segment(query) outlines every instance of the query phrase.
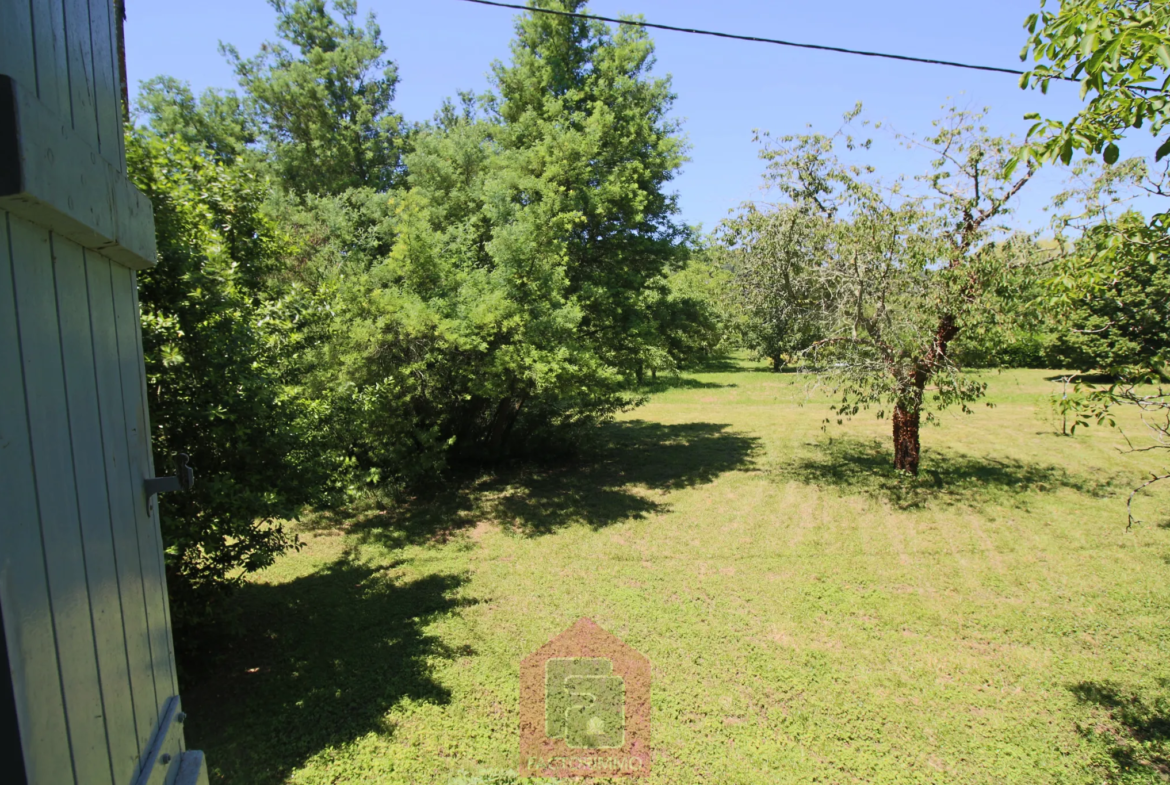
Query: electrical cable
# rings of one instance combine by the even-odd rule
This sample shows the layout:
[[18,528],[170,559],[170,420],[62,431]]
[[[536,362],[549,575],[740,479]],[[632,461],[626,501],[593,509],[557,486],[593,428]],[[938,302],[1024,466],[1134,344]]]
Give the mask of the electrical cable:
[[[1027,73],[1019,70],[886,53],[875,52],[823,45],[793,42],[789,41],[667,25],[641,21],[625,20],[595,15],[541,8],[492,0],[461,0],[467,2],[528,12],[599,21],[610,23],[729,39],[864,56],[990,72],[1002,73],[1020,76]],[[1051,76],[1046,78],[1078,83],[1079,79],[1063,76]],[[1152,88],[1130,86],[1133,90],[1148,91]]]

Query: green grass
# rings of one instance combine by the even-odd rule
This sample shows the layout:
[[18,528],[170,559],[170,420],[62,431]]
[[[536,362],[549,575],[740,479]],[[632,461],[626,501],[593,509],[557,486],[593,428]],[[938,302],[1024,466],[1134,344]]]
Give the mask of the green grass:
[[605,429],[593,457],[546,468],[512,467],[391,511],[301,530],[306,547],[262,573],[237,598],[246,633],[213,672],[183,688],[190,744],[207,752],[214,781],[232,783],[515,783],[519,660],[585,615],[644,653],[653,664],[653,783],[1036,783],[1163,782],[1170,771],[1170,522],[1165,488],[1139,502],[1140,527],[1125,531],[1125,495],[1159,456],[1117,454],[1118,434],[1096,428],[1072,438],[1057,436],[1044,414],[1051,372],[988,373],[991,408],[942,416],[941,426],[924,429],[923,477],[903,480],[891,470],[888,423],[862,418],[821,431],[827,403],[805,395],[806,379],[743,362],[659,385],[650,403]]

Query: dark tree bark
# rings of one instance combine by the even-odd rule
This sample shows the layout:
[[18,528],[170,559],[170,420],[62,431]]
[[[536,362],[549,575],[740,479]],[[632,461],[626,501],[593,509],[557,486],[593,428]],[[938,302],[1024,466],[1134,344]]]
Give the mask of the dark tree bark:
[[920,405],[905,407],[900,403],[895,406],[893,417],[893,435],[895,455],[895,466],[896,470],[907,472],[914,476],[918,476],[919,466],[920,442]]
[[959,333],[959,326],[951,315],[942,315],[933,342],[924,353],[921,359],[915,362],[913,375],[901,385],[902,395],[895,405],[893,417],[893,435],[895,455],[895,469],[917,476],[919,472],[920,440],[920,419],[922,403],[926,386],[935,373],[947,360],[947,352],[949,345]]
[[527,396],[522,396],[518,399],[510,396],[501,401],[497,409],[489,430],[489,441],[488,448],[490,459],[494,461],[501,457],[509,436],[523,406],[527,400]]
[[488,438],[488,453],[493,460],[497,457],[502,446],[510,423],[510,415],[515,405],[512,397],[505,397],[498,405],[489,427]]

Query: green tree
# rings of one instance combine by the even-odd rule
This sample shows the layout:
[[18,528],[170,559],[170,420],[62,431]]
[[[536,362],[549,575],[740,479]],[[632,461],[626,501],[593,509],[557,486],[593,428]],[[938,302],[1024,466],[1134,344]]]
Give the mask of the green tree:
[[1053,320],[1050,312],[1035,306],[1045,289],[1045,283],[1060,252],[1059,243],[1051,239],[1037,241],[1022,235],[1015,235],[1009,241],[990,244],[986,253],[997,256],[1003,274],[989,281],[983,296],[983,318],[960,333],[952,349],[952,355],[960,365],[977,368],[1046,368],[1064,367],[1067,345],[1065,333]]
[[[792,301],[787,307],[822,336],[806,349],[820,374],[829,379],[841,397],[833,409],[840,418],[875,405],[892,415],[895,468],[916,475],[919,469],[921,415],[932,418],[932,409],[957,404],[963,407],[983,394],[984,384],[965,375],[950,350],[958,335],[987,319],[988,295],[1006,272],[995,238],[1002,231],[994,221],[1007,211],[1009,201],[1031,177],[1031,171],[1013,182],[1006,173],[1014,151],[1007,140],[988,136],[976,113],[952,111],[921,144],[937,153],[932,173],[922,178],[929,196],[908,196],[901,181],[884,185],[872,175],[872,167],[844,163],[834,151],[841,144],[857,154],[870,147],[841,131],[833,136],[814,134],[786,136],[760,153],[768,163],[767,181],[787,200],[778,215],[764,220],[750,207],[730,223],[728,236],[735,239],[742,254],[764,254],[775,297]],[[845,117],[850,122],[860,111],[860,105]],[[799,234],[786,229],[794,224],[802,227]],[[765,303],[772,294],[765,291],[758,299]],[[769,230],[760,244],[760,226]]]
[[174,138],[193,148],[206,150],[219,160],[229,164],[242,160],[257,140],[257,132],[252,115],[246,109],[243,101],[233,92],[208,89],[197,99],[191,91],[189,84],[168,76],[158,76],[140,83],[136,103],[136,113],[158,136]]
[[1159,175],[1140,157],[1117,163],[1126,132],[1145,128],[1156,138],[1155,162],[1170,154],[1170,137],[1160,140],[1170,116],[1170,5],[1152,0],[1068,0],[1055,13],[1044,10],[1027,18],[1028,41],[1020,57],[1032,56],[1039,64],[1021,79],[1021,85],[1046,89],[1053,78],[1080,79],[1084,108],[1068,121],[1038,118],[1028,133],[1031,141],[1018,158],[1069,163],[1077,151],[1103,157],[1104,168],[1094,172],[1089,164],[1080,163],[1078,172],[1091,182],[1088,186],[1058,197],[1057,208],[1080,203],[1072,213],[1063,210],[1056,218],[1056,229],[1072,249],[1049,282],[1047,304],[1057,310],[1071,327],[1069,360],[1082,367],[1089,365],[1132,380],[1148,374],[1165,375],[1167,344],[1165,327],[1166,261],[1170,256],[1170,215],[1162,208],[1146,221],[1130,210],[1115,218],[1124,188],[1139,188],[1161,201],[1170,196],[1165,165]]
[[[493,66],[498,95],[489,105],[499,122],[498,142],[504,155],[512,160],[511,198],[517,207],[516,221],[547,227],[564,257],[568,294],[581,310],[580,334],[595,345],[605,361],[629,375],[643,367],[657,342],[656,322],[647,289],[660,285],[665,274],[685,262],[689,229],[677,221],[677,196],[665,190],[685,160],[685,143],[669,113],[674,99],[669,78],[653,78],[653,45],[643,28],[623,25],[614,30],[602,22],[545,14],[529,14],[518,18],[511,63]],[[584,0],[531,0],[534,7],[581,13]]]
[[[1078,216],[1083,233],[1076,241],[1076,252],[1067,257],[1052,279],[1043,304],[1071,317],[1082,348],[1093,353],[1102,369],[1118,377],[1109,387],[1078,390],[1084,421],[1112,422],[1115,406],[1138,410],[1149,425],[1150,443],[1132,449],[1170,450],[1170,393],[1161,386],[1151,391],[1139,386],[1143,381],[1166,376],[1170,355],[1164,343],[1165,300],[1158,297],[1165,284],[1166,259],[1170,258],[1170,213],[1161,206],[1144,222],[1131,213],[1113,221],[1097,199],[1103,189],[1136,165],[1130,161],[1111,173],[1108,167],[1090,188],[1086,209]],[[1132,131],[1144,128],[1155,138],[1154,162],[1170,156],[1170,136],[1164,137],[1170,115],[1170,8],[1164,0],[1063,0],[1056,12],[1042,10],[1024,22],[1029,36],[1020,57],[1040,63],[1021,79],[1021,87],[1038,86],[1044,91],[1053,77],[1079,79],[1085,106],[1070,120],[1042,119],[1037,113],[1028,138],[1033,141],[1018,158],[1046,162],[1058,159],[1067,164],[1077,151],[1100,156],[1110,166],[1119,162],[1122,144],[1132,144]],[[1168,195],[1165,165],[1160,176],[1145,177],[1144,190],[1163,201]],[[1128,501],[1130,523],[1134,523],[1132,504],[1138,491],[1170,476],[1169,468],[1135,489]],[[1064,228],[1078,225],[1064,216],[1058,225]]]
[[579,334],[581,310],[567,298],[563,238],[512,199],[516,158],[499,154],[496,124],[446,111],[438,124],[418,130],[408,161],[406,189],[387,196],[364,190],[307,199],[292,222],[293,258],[311,286],[328,293],[335,319],[321,346],[317,386],[330,387],[353,416],[352,453],[360,475],[371,482],[401,484],[433,476],[450,457],[494,459],[522,449],[524,445],[602,418],[630,402],[617,375]]
[[383,192],[399,178],[402,120],[391,108],[398,79],[396,66],[384,57],[386,49],[372,13],[362,27],[357,22],[357,0],[335,0],[333,5],[340,19],[330,14],[323,0],[268,0],[277,13],[278,41],[266,43],[258,56],[244,60],[230,44],[220,47],[236,70],[240,85],[249,99],[263,145],[283,185],[295,193],[336,193],[352,187],[370,187]]
[[[1076,239],[1072,255],[1058,266],[1057,275],[1063,279],[1091,276],[1100,280],[1090,291],[1067,301],[1060,312],[1063,323],[1071,328],[1059,353],[1067,366],[1082,371],[1102,371],[1127,378],[1139,378],[1151,375],[1166,380],[1170,377],[1170,254],[1150,250],[1165,245],[1164,237],[1151,233],[1147,222],[1138,213],[1126,212],[1113,223],[1098,223],[1087,228],[1082,237]],[[1126,239],[1121,245],[1109,243],[1120,236]]]
[[144,351],[156,464],[164,471],[178,451],[188,452],[198,475],[192,491],[159,497],[169,586],[176,624],[185,629],[208,621],[218,599],[248,572],[263,568],[294,541],[280,523],[321,492],[328,475],[315,433],[320,415],[299,394],[291,376],[300,342],[297,325],[303,305],[294,290],[280,295],[270,290],[269,280],[281,254],[276,230],[259,209],[267,189],[253,171],[226,163],[177,139],[138,129],[127,138],[128,170],[136,186],[151,199],[155,220],[159,263],[139,274]]
[[[1067,165],[1077,150],[1102,155],[1106,163],[1115,163],[1120,157],[1120,143],[1126,130],[1146,128],[1156,138],[1165,131],[1170,107],[1167,90],[1170,83],[1170,8],[1164,0],[1062,0],[1055,12],[1046,10],[1048,0],[1041,0],[1041,11],[1030,15],[1024,23],[1029,35],[1020,59],[1031,58],[1039,64],[1021,78],[1021,87],[1038,87],[1046,93],[1052,79],[1075,79],[1081,82],[1081,96],[1089,99],[1083,109],[1070,120],[1041,119],[1038,114],[1028,115],[1037,121],[1027,134],[1034,142],[1022,152],[1043,161],[1059,159]],[[1170,136],[1162,140],[1155,153],[1157,161],[1170,153]]]
[[823,255],[831,218],[796,206],[783,206],[778,209],[763,209],[748,204],[734,221],[725,222],[722,228],[722,240],[734,249],[730,256],[734,272],[734,289],[743,318],[742,329],[744,342],[756,358],[770,359],[773,369],[778,371],[823,338],[824,316],[819,309],[824,293],[818,290],[824,283],[816,268]]
[[651,367],[652,372],[665,371],[669,372],[696,367],[717,353],[730,347],[734,317],[730,308],[730,272],[719,265],[719,255],[708,247],[700,247],[693,250],[684,266],[670,273],[666,281],[665,293],[660,299],[657,313],[658,331],[661,338],[664,361]]

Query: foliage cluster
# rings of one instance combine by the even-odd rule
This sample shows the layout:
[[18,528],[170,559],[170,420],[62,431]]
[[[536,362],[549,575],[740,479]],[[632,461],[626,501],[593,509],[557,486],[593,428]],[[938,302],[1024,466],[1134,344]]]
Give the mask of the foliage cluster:
[[[1028,18],[1026,25],[1029,36],[1020,59],[1033,58],[1037,65],[1021,79],[1021,87],[1038,86],[1045,91],[1051,78],[1079,79],[1085,106],[1068,121],[1034,118],[1022,160],[1070,162],[1077,152],[1101,157],[1105,165],[1077,195],[1083,208],[1058,218],[1058,236],[1068,235],[1073,251],[1062,260],[1040,302],[1060,316],[1073,332],[1071,360],[1082,367],[1089,365],[1113,378],[1107,386],[1080,385],[1076,415],[1083,422],[1114,423],[1117,411],[1135,410],[1141,415],[1146,439],[1130,449],[1163,453],[1170,448],[1170,393],[1162,385],[1170,375],[1168,284],[1170,280],[1170,213],[1165,208],[1169,162],[1161,163],[1170,153],[1170,137],[1160,138],[1170,122],[1170,5],[1159,0],[1064,0],[1055,12],[1044,9]],[[1148,220],[1130,209],[1117,214],[1119,186],[1127,183],[1149,193],[1159,204]],[[1119,163],[1122,144],[1133,144],[1124,134],[1145,128],[1156,140],[1151,161],[1141,156]],[[1170,477],[1170,468],[1163,468],[1133,492]],[[1158,388],[1143,387],[1144,382],[1159,382]],[[1134,520],[1130,495],[1130,522]]]
[[[130,171],[155,207],[161,263],[140,277],[149,391],[160,466],[185,449],[200,472],[195,493],[161,502],[177,622],[198,622],[214,597],[294,543],[281,524],[306,505],[402,491],[439,478],[454,461],[494,464],[518,455],[554,455],[574,447],[585,432],[644,400],[646,376],[678,372],[737,344],[774,364],[810,366],[835,394],[834,414],[842,419],[871,408],[892,416],[895,468],[918,473],[921,421],[947,405],[967,409],[985,390],[969,367],[1053,366],[1108,373],[1118,384],[1062,398],[1062,415],[1084,423],[1123,403],[1163,412],[1136,383],[1168,376],[1170,273],[1167,214],[1148,219],[1115,207],[1123,185],[1166,197],[1165,179],[1148,162],[1118,160],[1126,129],[1165,130],[1170,18],[1163,2],[1069,0],[1029,18],[1026,49],[1038,62],[1023,84],[1045,89],[1052,78],[1079,78],[1089,102],[1071,121],[1035,119],[1027,145],[988,134],[978,113],[954,110],[924,138],[897,137],[933,156],[931,172],[914,180],[881,178],[865,160],[871,144],[847,132],[758,137],[777,204],[748,204],[707,241],[681,222],[671,182],[686,159],[669,79],[654,76],[654,48],[643,28],[560,15],[526,14],[517,19],[510,61],[492,65],[493,91],[447,101],[428,122],[407,123],[392,107],[399,79],[372,14],[362,23],[354,0],[272,0],[279,39],[249,58],[224,45],[242,89],[194,95],[186,84],[165,76],[144,82],[128,146]],[[1050,242],[1012,233],[1002,220],[1038,165],[1071,159],[1078,150],[1104,158],[1089,187],[1058,200],[1063,211]],[[530,0],[533,6],[576,13],[585,0]]]
[[[132,176],[155,205],[160,265],[142,276],[141,296],[159,465],[186,449],[200,472],[195,494],[165,501],[162,515],[177,622],[197,621],[210,595],[268,562],[291,542],[281,523],[304,505],[372,491],[393,493],[435,479],[453,460],[490,462],[525,453],[549,454],[571,448],[582,430],[640,402],[643,374],[675,371],[708,355],[720,340],[719,311],[711,305],[716,271],[705,262],[691,229],[680,222],[670,182],[686,158],[668,78],[653,76],[653,46],[644,29],[541,14],[518,17],[510,62],[493,65],[495,91],[446,103],[430,122],[408,125],[391,108],[398,77],[372,16],[360,25],[354,0],[274,0],[278,39],[251,59],[223,47],[239,78],[241,92],[209,91],[197,99],[185,84],[163,76],[144,83],[130,143]],[[577,12],[584,0],[540,0],[540,6]]]
[[[765,133],[762,157],[767,163],[766,181],[781,195],[780,205],[749,205],[722,228],[737,274],[736,286],[753,329],[747,333],[758,354],[772,357],[774,365],[795,357],[810,363],[838,394],[834,412],[840,419],[877,406],[879,417],[892,413],[896,467],[916,475],[918,471],[920,418],[954,403],[965,408],[982,395],[984,384],[964,373],[951,345],[965,332],[984,333],[1015,315],[1001,304],[1013,302],[1024,279],[1017,271],[1034,255],[1030,242],[1010,236],[996,221],[1008,212],[1010,199],[1029,181],[1031,170],[1012,180],[1009,168],[1015,150],[1008,139],[989,136],[976,113],[953,110],[925,140],[906,140],[933,152],[932,171],[920,179],[917,193],[902,179],[882,183],[871,166],[850,163],[839,157],[840,148],[862,156],[872,145],[841,130],[832,136],[815,133],[783,136],[774,145]],[[845,117],[847,125],[862,111],[860,105]]]

